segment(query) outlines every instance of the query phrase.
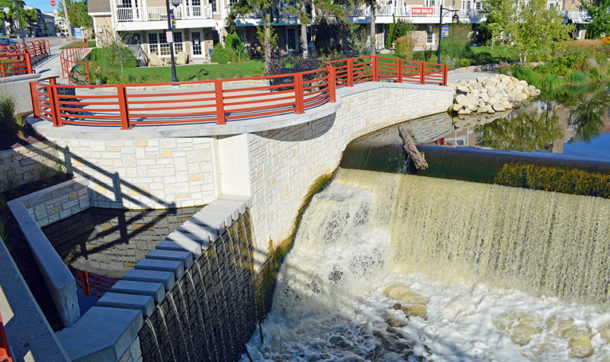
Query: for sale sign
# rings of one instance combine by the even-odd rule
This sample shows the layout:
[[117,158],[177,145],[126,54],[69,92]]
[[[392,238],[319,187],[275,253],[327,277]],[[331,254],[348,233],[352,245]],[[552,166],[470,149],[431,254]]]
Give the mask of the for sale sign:
[[412,8],[412,15],[433,15],[434,13],[434,8],[432,7],[418,7],[416,8]]

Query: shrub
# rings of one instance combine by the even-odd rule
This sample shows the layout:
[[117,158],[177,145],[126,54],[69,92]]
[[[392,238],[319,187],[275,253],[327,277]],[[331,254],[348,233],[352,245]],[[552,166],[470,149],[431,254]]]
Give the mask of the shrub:
[[442,40],[441,54],[452,59],[465,58],[472,56],[472,52],[469,45],[470,39],[469,41],[470,25],[451,25],[450,27],[449,37]]
[[576,71],[568,74],[566,78],[571,82],[575,82],[576,83],[585,81],[587,79],[587,75],[585,73],[577,71]]
[[502,168],[495,177],[494,183],[508,186],[519,187],[572,194],[595,196],[610,198],[610,175],[576,169],[570,169],[558,167],[550,167],[531,164],[504,164]]
[[218,45],[214,47],[212,54],[211,59],[212,62],[221,64],[225,64],[232,61],[233,53],[220,44],[218,44]]
[[398,38],[397,38],[395,43],[396,49],[396,53],[401,54],[405,54],[403,55],[409,56],[413,53],[414,43],[414,42],[413,38],[409,35],[405,35]]
[[11,96],[3,96],[0,100],[0,122],[7,128],[13,131],[17,131],[20,127],[18,127],[15,117],[15,99]]
[[413,29],[413,25],[405,22],[400,18],[397,22],[393,14],[393,22],[389,26],[389,32],[388,36],[386,40],[386,49],[390,49],[395,41],[399,38],[408,35]]
[[124,46],[119,46],[115,44],[105,47],[92,49],[90,53],[90,60],[94,61],[100,65],[109,65],[115,67],[120,66],[122,60],[124,68],[133,68],[137,67],[138,62],[132,50]]

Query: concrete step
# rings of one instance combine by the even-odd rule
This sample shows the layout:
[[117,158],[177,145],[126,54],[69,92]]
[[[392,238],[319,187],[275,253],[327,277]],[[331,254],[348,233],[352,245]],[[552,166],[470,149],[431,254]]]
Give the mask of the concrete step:
[[96,305],[101,306],[118,308],[129,309],[134,309],[141,310],[144,315],[148,317],[148,316],[152,315],[155,306],[154,301],[152,296],[147,295],[125,294],[107,292],[99,299]]
[[146,282],[126,280],[120,280],[111,287],[111,292],[127,294],[148,295],[153,297],[156,303],[161,303],[165,297],[165,288],[163,284],[158,282]]
[[175,284],[175,275],[173,272],[152,270],[135,269],[131,269],[123,276],[123,280],[139,281],[146,282],[155,282],[162,283],[165,287],[166,291],[171,291]]
[[183,262],[185,270],[191,267],[193,263],[193,253],[186,251],[178,251],[158,249],[154,249],[147,253],[146,258],[148,259],[171,260],[177,260]]
[[164,271],[173,272],[177,281],[184,275],[184,265],[182,261],[172,260],[146,259],[144,259],[135,264],[134,269],[138,269],[158,271]]

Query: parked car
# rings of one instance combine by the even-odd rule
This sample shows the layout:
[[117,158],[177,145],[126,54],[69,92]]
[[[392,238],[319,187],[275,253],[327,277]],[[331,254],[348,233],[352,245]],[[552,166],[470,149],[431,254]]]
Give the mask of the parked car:
[[10,38],[0,38],[0,53],[5,53],[10,52],[11,48],[13,45],[18,43],[17,41]]

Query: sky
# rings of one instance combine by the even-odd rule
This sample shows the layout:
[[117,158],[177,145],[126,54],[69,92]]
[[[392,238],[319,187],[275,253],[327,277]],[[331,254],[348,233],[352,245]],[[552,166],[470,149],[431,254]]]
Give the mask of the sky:
[[50,7],[50,1],[52,0],[25,0],[26,7],[27,6],[34,7],[39,9],[44,12],[51,12],[57,8],[58,8],[59,0],[55,0],[58,4],[57,3],[55,7]]

